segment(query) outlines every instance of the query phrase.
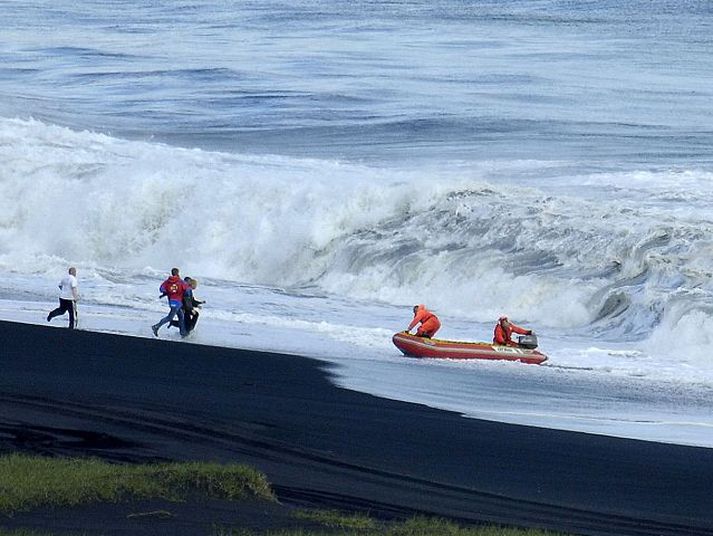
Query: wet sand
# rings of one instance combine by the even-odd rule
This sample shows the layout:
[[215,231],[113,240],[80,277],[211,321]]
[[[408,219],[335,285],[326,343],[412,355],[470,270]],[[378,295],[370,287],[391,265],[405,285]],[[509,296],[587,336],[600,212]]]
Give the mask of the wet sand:
[[93,456],[119,461],[208,460],[247,463],[266,473],[282,502],[297,506],[365,510],[376,516],[401,517],[416,513],[449,517],[458,521],[503,523],[588,534],[713,535],[713,449],[671,445],[467,419],[457,414],[346,390],[331,384],[328,364],[305,357],[203,346],[177,342],[76,331],[61,328],[0,322],[0,453],[21,452],[73,456]]

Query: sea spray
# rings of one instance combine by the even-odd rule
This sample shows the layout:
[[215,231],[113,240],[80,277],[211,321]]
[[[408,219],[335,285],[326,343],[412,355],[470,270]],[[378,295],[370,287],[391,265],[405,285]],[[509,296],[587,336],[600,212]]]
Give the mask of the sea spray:
[[[375,167],[331,161],[273,156],[251,156],[177,148],[162,144],[123,140],[98,133],[78,132],[40,122],[2,119],[0,123],[0,156],[5,164],[0,176],[8,206],[0,218],[1,261],[5,269],[42,271],[73,261],[92,268],[142,274],[161,272],[168,265],[190,265],[203,276],[239,282],[291,288],[312,287],[337,295],[396,304],[427,302],[439,311],[485,322],[502,314],[547,326],[582,329],[597,337],[637,340],[648,337],[659,324],[676,291],[686,301],[686,289],[698,289],[691,305],[707,314],[713,301],[709,275],[713,270],[711,256],[707,256],[713,225],[704,211],[670,214],[671,203],[642,203],[628,195],[606,200],[558,192],[549,187],[504,186],[479,173],[456,166],[442,170]],[[646,175],[648,189],[673,188],[669,172]]]

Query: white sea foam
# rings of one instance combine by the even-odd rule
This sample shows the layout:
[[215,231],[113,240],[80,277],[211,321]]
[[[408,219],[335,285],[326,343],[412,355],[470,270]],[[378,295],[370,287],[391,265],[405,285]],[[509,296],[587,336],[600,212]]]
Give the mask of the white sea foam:
[[[555,196],[546,188],[512,187],[489,180],[487,168],[389,169],[327,161],[265,156],[247,156],[183,149],[155,143],[127,141],[92,132],[78,132],[36,121],[0,119],[0,179],[7,204],[0,217],[0,268],[23,273],[51,272],[71,262],[86,268],[151,275],[177,264],[205,277],[290,288],[311,287],[337,295],[396,304],[426,302],[438,312],[485,322],[502,314],[550,328],[586,328],[599,337],[660,340],[674,329],[673,310],[698,311],[695,324],[700,330],[708,324],[713,306],[711,237],[713,224],[707,211],[689,208],[685,216],[669,214],[669,206],[648,205],[629,195],[608,201],[570,194]],[[680,172],[626,176],[654,193],[672,189]],[[694,337],[677,352],[691,356],[706,346]],[[711,174],[687,172],[688,180],[706,184]],[[681,191],[692,197],[691,189],[684,184]],[[662,345],[651,343],[651,352]]]
[[[335,362],[339,382],[348,387],[460,411],[467,415],[710,446],[712,370],[708,351],[713,310],[713,239],[710,106],[708,19],[694,2],[675,10],[640,8],[641,1],[572,8],[571,3],[494,2],[474,11],[470,3],[392,4],[299,2],[266,9],[261,3],[215,3],[174,13],[103,1],[78,11],[74,2],[31,1],[4,8],[0,116],[36,116],[44,121],[0,119],[0,183],[5,203],[0,214],[0,316],[40,323],[56,299],[56,283],[71,262],[80,268],[82,328],[152,336],[147,326],[166,312],[155,287],[173,264],[201,280],[200,292],[209,302],[192,342],[303,353]],[[481,341],[492,336],[493,319],[503,313],[537,330],[550,362],[543,368],[504,363],[424,362],[400,358],[389,333],[406,327],[411,305],[422,301],[443,319],[442,337]]]

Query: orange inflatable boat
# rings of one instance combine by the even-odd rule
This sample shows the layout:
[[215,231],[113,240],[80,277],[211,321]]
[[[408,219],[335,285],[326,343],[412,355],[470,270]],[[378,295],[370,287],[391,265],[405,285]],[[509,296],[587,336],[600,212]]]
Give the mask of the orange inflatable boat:
[[467,342],[425,338],[412,335],[406,332],[400,332],[393,335],[393,343],[403,354],[410,357],[425,358],[458,359],[476,359],[517,361],[530,364],[541,364],[547,360],[547,356],[535,349],[531,349],[507,346],[502,346],[484,342]]

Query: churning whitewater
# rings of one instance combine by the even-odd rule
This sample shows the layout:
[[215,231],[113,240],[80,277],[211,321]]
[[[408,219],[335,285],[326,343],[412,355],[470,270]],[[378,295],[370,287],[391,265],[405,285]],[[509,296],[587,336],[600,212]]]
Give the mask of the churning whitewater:
[[[4,65],[0,88],[0,176],[5,202],[0,218],[0,318],[40,324],[56,299],[56,283],[70,264],[79,267],[81,328],[145,336],[166,310],[156,290],[172,265],[200,281],[197,293],[208,302],[191,342],[301,353],[332,362],[335,381],[349,388],[459,411],[473,417],[713,447],[713,211],[712,91],[703,74],[710,71],[711,14],[693,6],[653,9],[648,3],[630,2],[575,8],[566,3],[483,2],[469,6],[446,0],[427,3],[315,2],[245,4],[228,10],[222,3],[157,2],[153,9],[131,0],[126,7],[61,1],[55,10],[38,1],[7,10],[12,29],[0,53]],[[444,322],[439,338],[489,341],[495,321],[503,314],[536,330],[549,361],[540,368],[508,363],[423,362],[403,358],[390,342],[391,334],[407,327],[415,303],[426,303]]]

